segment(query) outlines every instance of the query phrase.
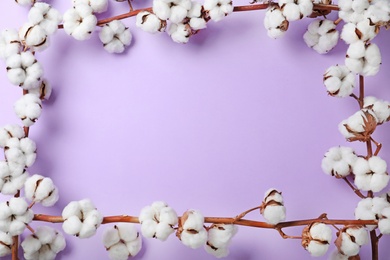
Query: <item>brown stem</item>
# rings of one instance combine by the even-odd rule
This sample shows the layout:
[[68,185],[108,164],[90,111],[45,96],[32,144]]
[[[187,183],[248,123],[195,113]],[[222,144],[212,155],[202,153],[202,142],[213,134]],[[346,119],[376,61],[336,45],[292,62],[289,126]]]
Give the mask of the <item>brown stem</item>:
[[256,206],[258,207],[255,207],[246,211],[244,211],[244,212],[240,214],[235,217],[235,220],[237,220],[241,219],[249,213],[253,211],[257,210],[261,208],[261,206]]
[[276,228],[276,229],[282,237],[284,239],[302,239],[302,236],[293,236],[287,235],[283,232],[281,228]]
[[359,76],[359,97],[358,101],[360,109],[362,109],[364,105],[364,98],[365,94],[364,89],[364,76],[360,75]]
[[[330,225],[377,225],[378,221],[376,220],[348,220],[326,219],[319,218],[282,222],[278,224],[274,225],[264,222],[242,219],[236,220],[235,218],[221,217],[205,217],[204,220],[205,223],[222,224],[232,224],[260,228],[274,229],[290,227],[297,226],[301,226],[310,224],[314,222],[319,222]],[[114,223],[119,222],[135,223],[139,223],[139,218],[134,216],[122,215],[118,216],[108,216],[103,218],[102,224]],[[55,223],[61,223],[65,220],[60,216],[54,216],[39,214],[34,215],[34,221],[41,221]]]
[[13,242],[11,250],[12,256],[12,260],[19,260],[18,254],[19,244],[19,236],[14,236],[12,237],[13,241]]
[[378,244],[379,241],[375,230],[374,230],[370,231],[371,246],[372,250],[372,260],[377,260],[379,259]]
[[366,143],[367,151],[367,157],[366,157],[367,159],[373,156],[373,152],[371,139],[370,141],[369,139]]
[[355,186],[351,184],[349,180],[348,181],[347,177],[342,178],[344,179],[344,180],[348,185],[355,193],[357,195],[361,198],[363,199],[366,198],[360,191],[360,190],[355,187]]
[[370,140],[376,145],[376,149],[374,153],[374,156],[377,156],[379,153],[382,147],[382,144],[377,142],[371,137],[370,136]]

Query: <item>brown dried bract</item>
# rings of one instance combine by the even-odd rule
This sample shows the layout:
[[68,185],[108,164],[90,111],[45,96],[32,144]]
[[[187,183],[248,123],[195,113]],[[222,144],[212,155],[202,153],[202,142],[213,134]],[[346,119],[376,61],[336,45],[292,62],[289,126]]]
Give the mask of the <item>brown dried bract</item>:
[[363,132],[359,132],[355,131],[352,129],[346,124],[344,124],[344,125],[348,132],[354,135],[354,137],[351,137],[346,140],[351,141],[349,142],[356,141],[366,142],[370,140],[371,136],[375,130],[377,125],[376,117],[367,111],[363,111],[364,115],[363,117],[362,115],[363,120],[364,126],[363,125],[364,130]]

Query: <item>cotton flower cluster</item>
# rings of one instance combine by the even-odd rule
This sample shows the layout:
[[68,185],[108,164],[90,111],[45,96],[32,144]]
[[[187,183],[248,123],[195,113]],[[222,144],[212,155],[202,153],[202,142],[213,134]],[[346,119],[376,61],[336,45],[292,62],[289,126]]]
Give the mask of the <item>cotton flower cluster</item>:
[[387,172],[387,165],[384,160],[377,156],[373,156],[368,159],[363,158],[359,157],[353,165],[353,172],[355,176],[354,182],[358,189],[365,191],[369,191],[378,192],[386,187],[390,179],[390,177]]
[[122,22],[118,20],[114,20],[104,26],[100,32],[99,37],[103,44],[105,50],[111,53],[122,53],[125,49],[126,46],[130,45],[132,38],[131,32]]
[[367,243],[368,241],[368,233],[366,229],[362,226],[345,226],[345,227],[338,231],[338,236],[335,242],[336,245],[340,254],[349,257],[358,255],[360,250],[361,246]]
[[352,167],[355,163],[358,158],[353,149],[349,147],[344,147],[340,146],[338,147],[333,147],[329,149],[324,156],[321,165],[322,168],[325,173],[338,178],[343,178],[349,175],[352,171]]
[[271,38],[275,38],[274,39],[282,37],[288,29],[289,25],[289,22],[283,14],[281,9],[279,7],[275,6],[268,9],[267,10],[265,14],[264,22],[264,26],[267,31],[267,35]]
[[36,229],[34,233],[26,237],[21,244],[24,252],[24,258],[27,260],[34,260],[38,259],[53,260],[55,259],[57,254],[65,248],[66,242],[62,234],[54,229],[46,226],[41,226]]
[[372,96],[368,96],[364,98],[364,108],[369,109],[374,113],[377,119],[378,124],[381,124],[385,122],[390,120],[390,102],[386,101],[380,100]]
[[0,193],[7,195],[15,195],[23,186],[28,176],[28,172],[26,171],[22,165],[9,163],[5,161],[0,161]]
[[8,255],[11,254],[11,248],[13,244],[12,236],[10,234],[0,231],[0,257],[3,257]]
[[14,197],[7,201],[0,203],[0,231],[8,233],[12,236],[19,235],[24,231],[26,227],[32,220],[34,216],[32,210],[28,208],[27,202],[22,198],[16,198]]
[[327,251],[332,238],[332,231],[327,225],[317,222],[312,223],[312,224],[305,227],[302,233],[302,245],[311,255],[316,257],[323,256]]
[[338,65],[328,68],[324,75],[323,81],[329,95],[337,97],[346,97],[352,94],[355,86],[355,75],[344,65]]
[[283,14],[289,22],[298,20],[311,14],[313,9],[313,4],[312,0],[278,0],[278,4],[281,9]]
[[343,26],[342,32],[340,37],[348,44],[351,44],[355,42],[360,41],[367,42],[372,40],[377,34],[377,27],[371,23],[370,19],[365,19],[356,24],[354,23],[348,23]]
[[191,248],[195,249],[200,247],[206,244],[208,238],[208,234],[204,226],[204,218],[200,211],[196,210],[187,210],[179,220],[178,230],[176,234],[183,244]]
[[37,95],[33,94],[27,94],[25,95],[24,95],[15,103],[14,108],[17,115],[22,121],[23,125],[27,127],[28,127],[34,124],[40,116],[41,114],[42,108],[42,104],[41,100]]
[[144,207],[141,211],[139,216],[139,220],[141,224],[141,229],[142,235],[148,238],[156,238],[160,240],[165,241],[168,237],[168,236],[174,232],[174,227],[178,222],[178,218],[176,213],[173,208],[169,207],[166,203],[161,201],[156,201],[152,205]]
[[358,23],[363,20],[368,18],[374,23],[387,23],[390,19],[390,3],[386,0],[339,0],[338,5],[340,9],[339,13],[339,17],[343,19],[346,23]]
[[266,220],[267,222],[274,225],[286,219],[286,210],[284,205],[284,201],[281,193],[275,189],[269,189],[265,194],[264,199],[260,208],[260,211],[263,216]]
[[6,161],[8,162],[11,171],[16,170],[17,167],[29,167],[35,162],[36,156],[36,147],[35,142],[28,138],[29,137],[24,137],[23,129],[19,126],[15,125],[8,125],[0,129],[0,147],[4,148]]
[[208,233],[208,238],[205,247],[206,252],[207,252],[213,255],[218,258],[226,257],[229,253],[229,251],[228,247],[232,238],[237,232],[237,227],[234,225],[214,224],[209,228]]
[[377,125],[377,119],[374,113],[370,110],[360,110],[354,114],[347,119],[342,121],[339,125],[339,130],[344,137],[349,141],[367,141],[370,139],[371,135],[375,130]]
[[377,45],[373,43],[366,43],[360,40],[355,42],[350,45],[347,51],[346,59],[345,60],[345,64],[348,68],[350,70],[355,73],[360,74],[364,76],[372,76],[377,74],[379,70],[381,63],[381,54],[379,49]]
[[109,258],[113,260],[125,260],[138,254],[141,249],[142,245],[142,240],[137,230],[133,224],[126,224],[120,223],[105,231],[103,235],[103,243],[109,255]]
[[25,183],[25,197],[29,200],[35,203],[38,202],[42,204],[43,206],[48,207],[53,206],[57,202],[59,198],[58,193],[58,189],[50,178],[41,176],[42,175],[35,174],[27,179]]
[[8,78],[12,84],[22,87],[24,89],[30,89],[38,87],[41,81],[40,81],[43,74],[43,70],[40,64],[36,59],[34,55],[31,51],[26,51],[20,53],[14,54],[7,58],[6,62],[7,74]]
[[[381,197],[375,197],[373,198],[366,198],[361,200],[358,204],[355,210],[355,218],[358,220],[378,220],[384,218],[384,215],[382,215],[384,209],[390,207],[390,202],[388,202],[385,198]],[[367,229],[371,231],[377,227],[376,225],[366,225]],[[385,214],[388,212],[384,212]]]
[[307,32],[303,36],[305,42],[308,46],[316,51],[321,54],[327,53],[328,52],[335,47],[338,41],[339,34],[333,21],[329,20],[316,20],[309,24]]
[[70,202],[62,211],[62,216],[64,220],[62,227],[65,232],[70,235],[74,235],[80,238],[87,238],[93,236],[98,228],[102,222],[103,218],[100,212],[98,212],[92,202],[88,198],[83,200]]
[[63,24],[65,32],[73,37],[77,40],[86,40],[90,38],[93,31],[94,31],[97,24],[97,19],[94,13],[94,9],[89,5],[85,3],[78,3],[76,2],[74,6],[70,9],[65,12],[63,16]]
[[58,26],[62,20],[62,16],[59,11],[53,8],[47,3],[35,3],[33,7],[30,10],[28,16],[28,22],[21,27],[19,31],[19,36],[22,42],[25,46],[29,47],[35,51],[39,51],[43,50],[47,48],[49,44],[49,36],[53,34],[57,31]]

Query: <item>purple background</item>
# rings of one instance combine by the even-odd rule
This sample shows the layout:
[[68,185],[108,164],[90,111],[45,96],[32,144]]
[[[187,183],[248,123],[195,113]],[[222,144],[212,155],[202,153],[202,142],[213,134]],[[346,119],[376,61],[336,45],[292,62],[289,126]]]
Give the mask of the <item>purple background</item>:
[[[151,35],[136,28],[134,17],[124,21],[133,33],[133,42],[124,55],[109,55],[102,47],[95,31],[91,40],[79,42],[66,35],[62,30],[53,35],[51,48],[37,55],[55,91],[50,101],[45,103],[42,117],[32,129],[30,137],[37,142],[39,159],[29,171],[51,177],[60,190],[60,201],[52,208],[33,207],[35,212],[58,215],[70,201],[91,198],[103,215],[138,215],[141,208],[157,200],[164,200],[180,214],[189,209],[199,209],[206,216],[232,217],[261,203],[264,193],[268,188],[275,187],[283,192],[287,209],[287,220],[314,218],[325,212],[332,218],[354,219],[353,212],[359,199],[343,182],[322,173],[320,165],[324,153],[332,146],[349,145],[339,133],[337,127],[338,123],[356,111],[359,106],[350,98],[344,100],[328,97],[322,82],[322,73],[331,65],[342,64],[347,46],[342,41],[330,54],[322,56],[307,47],[302,38],[309,20],[293,22],[284,38],[277,40],[269,39],[263,26],[264,11],[235,13],[218,23],[210,22],[207,29],[192,37],[187,45],[175,44],[167,34]],[[276,231],[240,227],[230,246],[231,254],[225,259],[312,259],[297,240],[283,240]],[[188,249],[173,235],[165,242],[144,238],[144,246],[137,259],[215,259],[201,248],[197,250]],[[93,238],[81,240],[67,235],[67,248],[58,259],[108,259],[101,241],[101,235],[106,226],[102,226]],[[384,30],[375,40],[382,52],[383,64],[378,75],[367,80],[367,95],[376,95],[389,100],[390,34]],[[13,105],[22,91],[9,83],[4,68],[0,74],[0,125],[19,122],[13,111]],[[18,6],[11,0],[1,2],[0,15],[1,28],[19,28],[26,19],[27,9]],[[386,160],[390,159],[388,124],[379,128],[373,137],[385,145],[380,155]],[[126,3],[110,2],[110,10],[100,17],[107,17],[127,11]],[[390,238],[386,236],[380,242],[381,260],[390,254]],[[70,7],[70,1],[53,1],[53,5],[62,12]],[[369,259],[371,249],[368,244],[361,252],[362,259]],[[285,229],[286,234],[299,235],[301,228]],[[135,9],[150,6],[150,2],[134,2]],[[258,212],[250,214],[247,218],[263,221]],[[352,144],[361,153],[365,153],[365,144]],[[45,223],[34,222],[30,225],[34,228]],[[243,0],[235,5],[248,4]]]

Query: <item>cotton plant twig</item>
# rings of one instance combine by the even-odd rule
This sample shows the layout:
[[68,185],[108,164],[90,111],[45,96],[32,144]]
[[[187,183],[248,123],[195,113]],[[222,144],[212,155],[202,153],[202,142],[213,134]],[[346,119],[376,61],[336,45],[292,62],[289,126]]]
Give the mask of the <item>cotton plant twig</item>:
[[355,193],[357,195],[361,198],[363,199],[367,197],[363,195],[360,191],[360,190],[355,187],[347,178],[348,177],[343,177],[345,178],[342,178]]

